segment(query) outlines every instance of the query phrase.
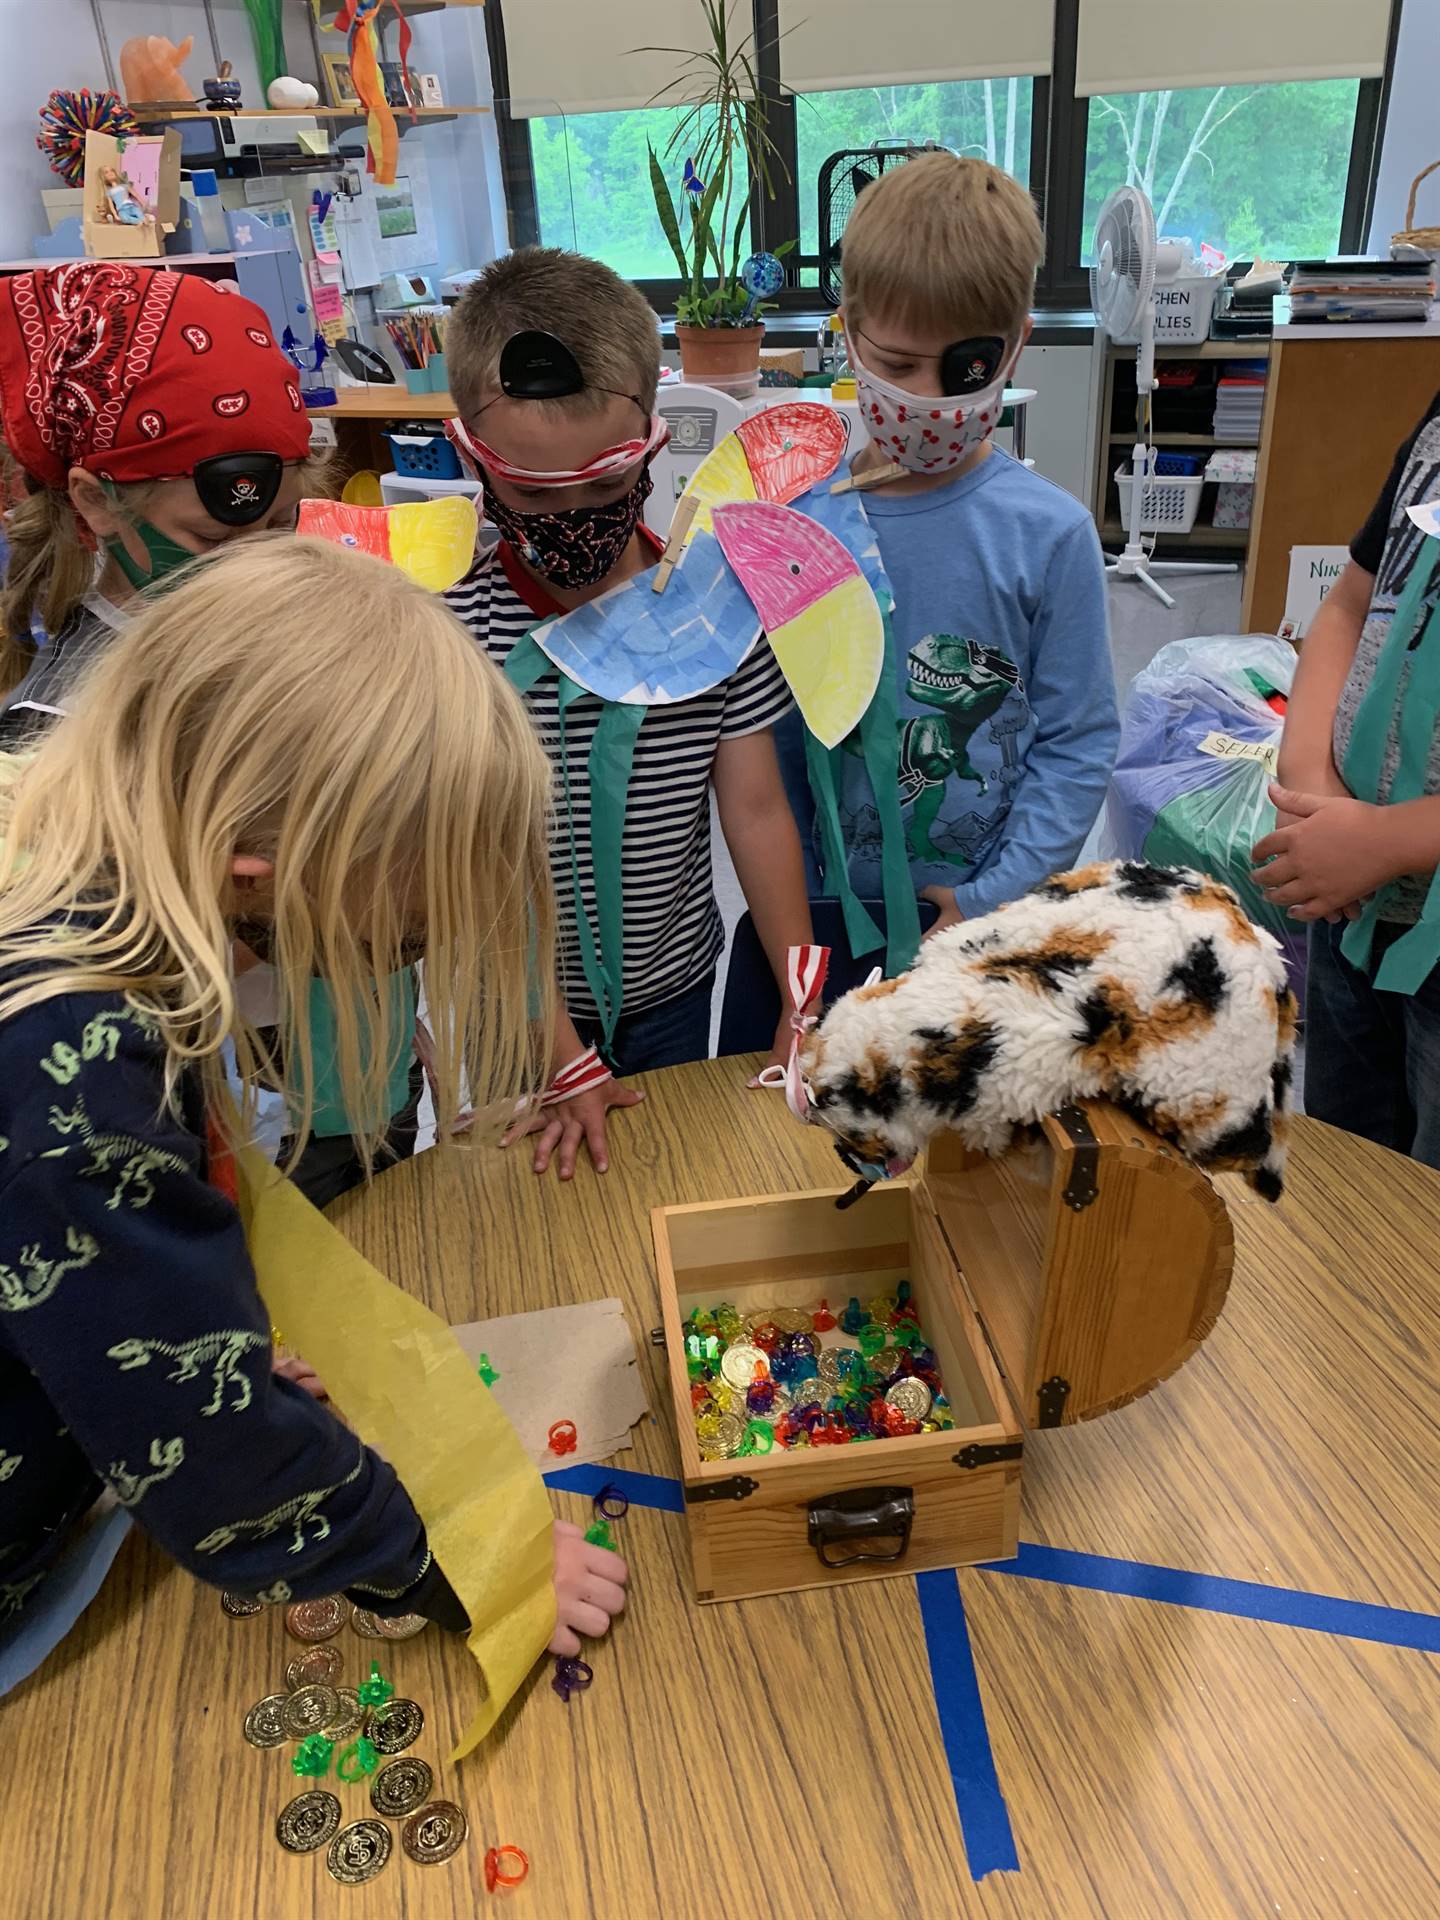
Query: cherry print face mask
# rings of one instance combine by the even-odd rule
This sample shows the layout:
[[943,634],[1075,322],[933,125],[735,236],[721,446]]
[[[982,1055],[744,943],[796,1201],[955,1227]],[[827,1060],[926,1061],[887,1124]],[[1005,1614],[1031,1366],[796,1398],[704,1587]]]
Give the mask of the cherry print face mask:
[[888,382],[866,369],[851,342],[848,355],[857,381],[857,396],[862,424],[882,454],[912,472],[928,474],[952,470],[993,434],[1001,418],[1003,392],[1014,354],[990,385],[963,398],[919,396]]

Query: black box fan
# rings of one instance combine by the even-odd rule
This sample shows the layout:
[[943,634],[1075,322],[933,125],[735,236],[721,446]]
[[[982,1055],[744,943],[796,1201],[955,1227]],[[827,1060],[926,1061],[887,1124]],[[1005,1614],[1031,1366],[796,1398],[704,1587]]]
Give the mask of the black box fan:
[[935,145],[902,143],[838,152],[829,156],[820,167],[818,177],[819,286],[823,299],[833,307],[841,301],[841,242],[846,223],[858,196],[883,173]]

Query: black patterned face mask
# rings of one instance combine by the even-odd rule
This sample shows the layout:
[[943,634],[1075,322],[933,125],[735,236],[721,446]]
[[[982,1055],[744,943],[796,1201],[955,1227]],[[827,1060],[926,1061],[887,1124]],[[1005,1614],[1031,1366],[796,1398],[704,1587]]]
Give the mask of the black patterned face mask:
[[482,484],[485,514],[531,570],[558,587],[574,589],[589,587],[604,579],[619,562],[636,528],[653,485],[648,463],[633,488],[619,500],[605,505],[544,512],[520,512],[500,502],[487,483]]

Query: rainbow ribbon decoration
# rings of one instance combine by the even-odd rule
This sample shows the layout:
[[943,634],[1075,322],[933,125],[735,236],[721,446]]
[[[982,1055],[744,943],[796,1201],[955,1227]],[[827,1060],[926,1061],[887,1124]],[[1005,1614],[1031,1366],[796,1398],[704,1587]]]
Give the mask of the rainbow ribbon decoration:
[[[351,77],[360,101],[367,108],[367,168],[378,185],[387,186],[395,183],[399,136],[394,114],[386,99],[378,55],[376,20],[387,0],[343,0],[331,27],[346,34]],[[407,59],[413,35],[398,0],[390,0],[399,19],[399,55],[406,92],[411,92]],[[409,111],[412,125],[416,118],[413,105]]]

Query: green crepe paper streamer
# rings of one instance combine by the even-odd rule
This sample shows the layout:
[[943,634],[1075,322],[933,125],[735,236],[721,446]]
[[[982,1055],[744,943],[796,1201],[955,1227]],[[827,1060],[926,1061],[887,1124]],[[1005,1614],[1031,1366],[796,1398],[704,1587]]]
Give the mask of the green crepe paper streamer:
[[282,0],[243,0],[249,18],[262,89],[266,90],[274,80],[289,73],[283,34],[282,13]]

